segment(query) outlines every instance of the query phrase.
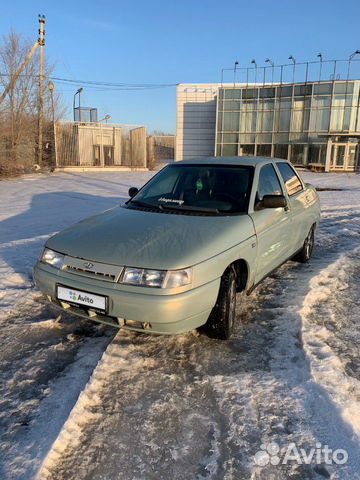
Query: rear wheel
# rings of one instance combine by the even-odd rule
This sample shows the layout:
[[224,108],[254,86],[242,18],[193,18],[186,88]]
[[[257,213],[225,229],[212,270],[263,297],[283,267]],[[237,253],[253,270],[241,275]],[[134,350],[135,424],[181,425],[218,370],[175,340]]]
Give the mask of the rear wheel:
[[222,276],[218,297],[215,305],[204,328],[205,331],[209,337],[225,340],[229,339],[232,333],[235,321],[236,311],[236,293],[237,285],[235,272],[233,268],[228,268]]
[[315,240],[315,229],[314,225],[313,225],[310,230],[299,253],[295,256],[295,260],[296,260],[302,263],[307,263],[310,258],[312,254],[314,246]]

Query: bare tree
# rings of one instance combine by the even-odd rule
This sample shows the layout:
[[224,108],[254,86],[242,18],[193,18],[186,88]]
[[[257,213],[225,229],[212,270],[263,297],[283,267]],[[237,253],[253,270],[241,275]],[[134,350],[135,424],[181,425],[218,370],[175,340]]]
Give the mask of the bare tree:
[[[11,81],[24,61],[32,46],[31,42],[12,31],[4,37],[0,45],[0,86],[5,87],[12,84],[8,94],[0,106],[0,171],[11,173],[28,169],[35,163],[37,140],[37,118],[39,85],[38,68],[38,51],[32,58],[16,81],[12,83]],[[51,134],[52,109],[50,95],[48,91],[44,98],[45,142],[49,142]],[[58,116],[60,100],[56,94],[54,101],[54,107]],[[45,71],[46,78],[50,75],[52,67],[47,65]]]

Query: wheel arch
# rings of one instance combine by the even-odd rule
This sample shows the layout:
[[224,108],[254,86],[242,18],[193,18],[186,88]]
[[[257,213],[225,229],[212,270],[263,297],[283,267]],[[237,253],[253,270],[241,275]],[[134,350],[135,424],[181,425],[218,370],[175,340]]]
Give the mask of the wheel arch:
[[237,281],[237,291],[239,292],[245,290],[247,286],[249,278],[250,271],[248,263],[244,258],[236,260],[229,265],[225,271],[230,268],[234,269],[236,275]]

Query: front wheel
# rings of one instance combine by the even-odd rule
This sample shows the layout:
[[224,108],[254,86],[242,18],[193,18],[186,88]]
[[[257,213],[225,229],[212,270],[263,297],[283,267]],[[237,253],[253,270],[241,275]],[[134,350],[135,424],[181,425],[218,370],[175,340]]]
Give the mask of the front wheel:
[[315,240],[315,226],[312,226],[309,232],[299,253],[295,256],[295,260],[296,260],[302,263],[307,263],[310,258],[312,254],[314,246]]
[[233,268],[228,268],[222,276],[218,297],[215,305],[211,312],[204,329],[208,336],[214,338],[225,340],[229,339],[232,333],[235,321],[236,309],[236,292],[237,288],[236,275]]

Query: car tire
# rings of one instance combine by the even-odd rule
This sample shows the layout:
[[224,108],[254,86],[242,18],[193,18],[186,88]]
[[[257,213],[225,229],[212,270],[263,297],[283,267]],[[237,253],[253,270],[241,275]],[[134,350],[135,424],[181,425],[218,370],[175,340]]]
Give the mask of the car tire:
[[211,312],[207,322],[204,327],[204,330],[209,337],[224,340],[229,339],[232,333],[235,321],[236,311],[236,300],[237,280],[235,272],[233,268],[228,268],[222,276],[217,301]]
[[308,262],[311,257],[313,251],[315,240],[315,226],[313,225],[304,241],[304,243],[301,249],[295,257],[294,259],[300,263],[304,263]]

